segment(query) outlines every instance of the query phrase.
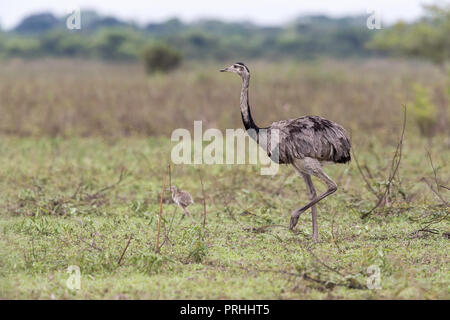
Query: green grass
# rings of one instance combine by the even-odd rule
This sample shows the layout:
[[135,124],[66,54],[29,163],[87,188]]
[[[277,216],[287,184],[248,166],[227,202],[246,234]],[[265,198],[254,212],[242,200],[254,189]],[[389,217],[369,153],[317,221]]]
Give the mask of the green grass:
[[[301,216],[295,233],[288,230],[290,212],[308,200],[304,182],[288,167],[283,167],[275,177],[261,176],[257,165],[221,166],[172,166],[172,183],[191,192],[196,203],[190,208],[196,222],[185,219],[180,221],[181,213],[171,202],[167,193],[163,205],[162,243],[167,236],[159,254],[154,253],[160,193],[172,143],[165,139],[120,138],[116,139],[82,138],[61,139],[1,137],[0,144],[0,298],[9,299],[279,299],[380,299],[388,298],[409,299],[449,299],[448,240],[442,233],[449,231],[448,218],[429,227],[438,230],[436,234],[423,232],[411,237],[412,232],[421,228],[426,221],[444,216],[449,211],[420,179],[434,176],[426,157],[424,140],[406,140],[400,171],[401,184],[397,184],[386,207],[375,211],[368,219],[361,219],[361,215],[373,206],[377,200],[366,189],[355,164],[326,167],[326,171],[338,182],[339,191],[318,205],[320,243],[311,242],[311,216],[308,212]],[[384,185],[395,145],[368,138],[356,143],[359,161],[371,168],[376,188]],[[446,161],[450,155],[448,149],[439,149],[440,142],[429,147],[441,180],[449,176]],[[65,284],[69,276],[66,271],[70,264],[81,268],[81,290],[69,290]],[[367,267],[377,265],[381,272],[381,290],[366,289]],[[201,224],[203,211],[199,169],[205,184],[207,216],[205,229]],[[131,241],[119,265],[119,260],[131,236]],[[319,191],[323,191],[323,186],[316,182]],[[122,180],[117,184],[122,171]]]

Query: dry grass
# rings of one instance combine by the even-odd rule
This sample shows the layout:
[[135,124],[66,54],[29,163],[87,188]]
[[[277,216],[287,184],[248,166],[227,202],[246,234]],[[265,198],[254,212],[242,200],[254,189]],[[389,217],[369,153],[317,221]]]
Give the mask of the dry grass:
[[[238,106],[240,80],[235,76],[217,72],[222,65],[216,64],[197,65],[190,64],[171,74],[147,77],[142,67],[136,64],[113,65],[96,62],[47,60],[27,62],[17,61],[2,62],[0,73],[0,114],[0,133],[24,136],[94,136],[169,135],[176,127],[191,128],[194,120],[204,120],[204,127],[230,128],[242,126]],[[252,71],[251,98],[254,116],[258,124],[264,126],[280,119],[296,117],[306,114],[318,114],[341,123],[352,131],[363,129],[365,134],[376,134],[387,137],[398,131],[401,105],[411,99],[411,82],[423,83],[438,93],[445,80],[438,70],[423,64],[373,60],[348,62],[324,61],[313,64],[283,63],[274,65],[262,62],[248,63]]]

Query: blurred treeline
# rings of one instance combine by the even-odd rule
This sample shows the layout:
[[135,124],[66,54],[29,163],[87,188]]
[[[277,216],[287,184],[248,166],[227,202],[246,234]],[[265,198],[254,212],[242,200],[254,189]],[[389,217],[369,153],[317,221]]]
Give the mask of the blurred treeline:
[[[254,84],[255,119],[261,119],[262,113],[269,121],[297,116],[300,112],[307,114],[321,114],[351,128],[375,132],[392,129],[388,136],[397,132],[396,105],[408,104],[408,119],[416,122],[420,135],[431,139],[440,134],[449,136],[450,124],[450,7],[427,6],[421,19],[407,24],[401,22],[389,27],[383,25],[381,30],[369,30],[366,25],[366,17],[330,18],[322,16],[304,17],[280,27],[264,27],[246,23],[229,23],[208,20],[187,23],[174,19],[162,23],[140,26],[82,10],[81,30],[67,30],[65,17],[58,18],[46,13],[27,17],[12,30],[0,34],[0,57],[71,57],[77,59],[5,59],[0,69],[0,115],[0,133],[15,135],[87,136],[94,135],[169,134],[175,127],[189,127],[194,120],[202,119],[207,127],[222,128],[240,126],[240,113],[229,113],[230,98],[236,94],[238,82],[217,72],[217,59],[250,61],[253,72],[258,72]],[[107,63],[92,60],[132,61],[142,56],[147,73],[156,74],[148,77],[138,63]],[[364,58],[379,54],[393,54],[402,59],[340,59],[351,57]],[[197,60],[176,71],[182,59]],[[324,55],[329,57],[316,61],[296,61]]]
[[66,26],[66,17],[57,17],[50,13],[39,13],[24,18],[14,29],[0,33],[0,56],[33,58],[38,57],[70,57],[93,58],[109,60],[136,60],[147,46],[157,43],[163,43],[178,49],[186,59],[191,59],[266,58],[279,58],[292,57],[305,59],[325,54],[334,57],[361,57],[374,56],[374,52],[366,49],[365,44],[371,39],[375,32],[366,27],[366,15],[338,18],[332,18],[325,16],[304,16],[282,26],[266,27],[244,22],[239,23],[224,22],[216,20],[199,20],[188,24],[175,18],[159,23],[150,23],[143,26],[106,16],[102,16],[93,11],[81,10],[81,30],[69,30]]

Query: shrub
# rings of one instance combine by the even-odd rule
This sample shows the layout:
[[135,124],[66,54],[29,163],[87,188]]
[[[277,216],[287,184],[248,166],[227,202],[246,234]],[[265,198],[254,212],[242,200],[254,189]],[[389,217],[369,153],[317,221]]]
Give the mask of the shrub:
[[16,58],[17,57],[29,58],[38,56],[40,51],[40,44],[38,40],[32,38],[16,37],[7,40],[5,44],[5,51],[7,56]]
[[171,71],[179,66],[182,60],[182,56],[180,52],[164,44],[160,44],[147,47],[143,52],[143,59],[147,73],[162,72],[167,72]]
[[415,99],[411,105],[412,114],[415,120],[419,127],[420,132],[423,136],[430,137],[434,135],[435,129],[437,125],[437,111],[435,105],[431,101],[430,94],[428,89],[418,84],[414,84],[413,88]]
[[188,252],[187,261],[191,261],[195,263],[201,263],[208,254],[208,247],[206,241],[206,237],[204,229],[203,229],[198,226],[194,226],[185,230],[182,239],[182,243],[186,244]]

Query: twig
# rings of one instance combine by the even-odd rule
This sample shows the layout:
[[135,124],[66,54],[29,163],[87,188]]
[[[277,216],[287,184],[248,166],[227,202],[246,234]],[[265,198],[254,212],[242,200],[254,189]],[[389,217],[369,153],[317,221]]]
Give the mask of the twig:
[[172,186],[171,177],[171,167],[169,162],[168,166],[169,178],[169,187]]
[[[424,181],[430,189],[442,202],[445,207],[449,207],[449,204],[442,196],[439,191],[439,186],[437,175],[437,171],[434,166],[431,155],[429,151],[427,151],[428,157],[430,161],[430,164],[433,170],[434,178],[435,183],[437,187],[437,191],[433,186],[424,176],[420,181]],[[448,217],[450,213],[447,209],[447,213],[441,217],[433,218],[427,222],[425,224],[422,228],[411,233],[410,232],[410,236],[416,236],[420,232],[427,232],[435,234],[439,233],[439,231],[435,229],[431,229],[429,227],[442,221]]]
[[440,186],[438,182],[437,175],[437,171],[434,166],[432,159],[431,154],[429,150],[427,150],[427,155],[430,162],[430,164],[432,168],[434,176],[434,180],[436,184],[437,188],[438,193],[439,192],[439,188]]
[[367,172],[368,176],[372,181],[374,178],[368,166],[365,164],[363,167],[366,172]]
[[164,195],[166,184],[166,174],[164,174],[163,183],[160,201],[160,206],[158,218],[158,223],[156,241],[155,248],[155,252],[158,253],[160,252],[160,248],[159,244],[160,236],[161,220],[162,216],[162,206]]
[[334,230],[335,218],[337,214],[337,210],[334,210],[333,216],[332,217],[331,230],[332,240],[333,242],[336,246],[339,252],[343,252],[339,245],[338,244],[336,240],[335,233],[334,235]]
[[71,197],[71,199],[75,199],[75,198],[83,184],[84,183],[80,182],[77,188]]
[[380,196],[379,192],[375,191],[371,185],[370,181],[368,179],[363,172],[363,171],[358,161],[358,159],[355,152],[354,147],[352,149],[352,154],[356,164],[357,168],[360,173],[361,176],[366,184],[367,187],[369,191],[375,195],[378,200],[380,200]]
[[[227,202],[224,206],[225,210],[232,219],[233,220],[236,222],[238,222],[238,221],[235,217],[232,210],[229,208],[228,203],[230,202]],[[216,207],[217,209],[217,206]]]
[[370,210],[362,216],[363,219],[367,217],[377,208],[381,205],[383,201],[385,201],[390,191],[390,188],[399,168],[400,163],[402,158],[402,152],[403,142],[406,125],[406,107],[404,104],[404,112],[402,128],[400,139],[397,145],[397,147],[391,163],[391,168],[389,177],[388,182],[386,185],[385,190],[383,194],[379,199],[376,205]]
[[125,169],[122,167],[118,181],[112,184],[101,189],[93,194],[90,194],[86,196],[85,200],[90,201],[97,198],[100,194],[106,191],[115,187],[122,182]]
[[84,240],[84,239],[77,236],[78,240],[79,240],[91,247],[101,252],[103,252],[103,249],[102,249],[95,245]]
[[244,227],[245,232],[246,231],[250,231],[256,233],[262,233],[266,232],[267,229],[275,227],[279,227],[289,229],[289,227],[283,225],[275,224],[269,224],[271,225],[266,225],[259,227],[254,227],[252,226]]
[[435,229],[421,229],[417,231],[422,232],[426,232],[436,234],[440,233],[439,232],[439,231]]
[[[311,281],[320,284],[328,289],[330,286],[340,286],[349,288],[354,289],[364,289],[365,287],[356,281],[352,283],[348,281],[340,283],[336,283],[311,277],[306,273],[299,273],[282,270],[266,269],[260,269],[250,270],[243,266],[236,265],[232,265],[231,268],[235,268],[247,271],[247,272],[266,273],[270,273],[281,274],[290,276],[295,277],[299,277],[305,280]],[[216,267],[219,265],[210,263],[212,266]]]
[[207,226],[206,225],[206,217],[207,213],[206,208],[206,199],[205,194],[203,181],[201,171],[200,173],[200,169],[197,170],[200,179],[202,192],[203,202],[203,227]]
[[[168,230],[164,229],[166,230],[164,241],[161,244],[159,248],[161,249],[168,240],[170,243],[170,239],[169,237],[172,227],[176,212],[176,211],[178,207],[176,206],[175,206],[173,211],[172,218],[170,222],[169,228]],[[164,227],[165,229],[165,224]]]
[[426,183],[429,187],[438,197],[444,204],[444,205],[448,206],[448,202],[441,196],[439,188],[442,186],[439,183],[437,176],[437,171],[435,167],[434,166],[432,159],[431,154],[429,150],[427,150],[427,154],[433,171],[434,177],[434,181],[436,185],[436,189],[435,191],[433,187],[432,189],[432,185],[424,178],[421,179],[426,182]]
[[118,260],[117,265],[120,266],[121,264],[122,258],[123,260],[124,255],[127,250],[132,239],[132,236],[130,236],[128,241],[119,259]]
[[434,229],[429,229],[424,228],[420,229],[410,233],[409,236],[410,239],[421,237],[419,235],[420,232],[425,232],[434,234],[438,234],[439,232],[438,230]]
[[420,180],[423,181],[424,181],[436,196],[442,201],[445,206],[449,206],[448,202],[443,198],[439,191],[435,190],[432,185],[432,184],[428,182],[428,180],[424,177]]
[[329,270],[336,273],[341,276],[344,277],[344,275],[340,272],[334,268],[331,267],[326,264],[320,259],[316,256],[310,248],[306,247],[305,247],[308,252],[309,252],[312,257],[316,259],[319,263]]

